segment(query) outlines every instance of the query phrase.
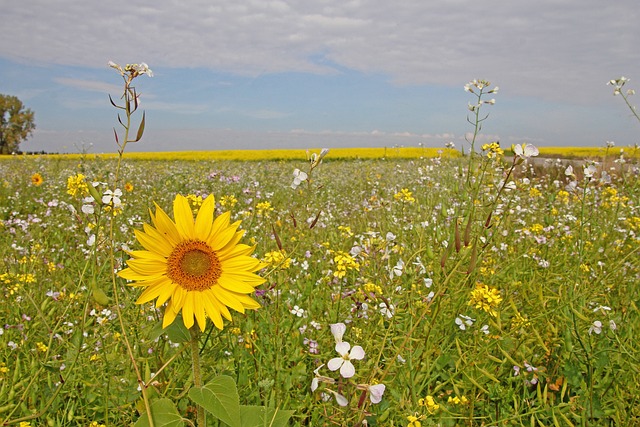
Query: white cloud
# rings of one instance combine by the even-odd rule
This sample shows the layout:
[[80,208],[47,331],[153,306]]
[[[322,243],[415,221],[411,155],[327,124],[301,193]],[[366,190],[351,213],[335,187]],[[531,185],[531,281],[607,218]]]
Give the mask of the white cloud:
[[94,81],[79,79],[58,77],[53,79],[56,83],[66,86],[72,87],[78,89],[95,92],[106,93],[115,93],[122,92],[122,86],[120,86],[99,81]]
[[383,0],[325,0],[321,2],[243,0],[236,2],[212,2],[205,0],[156,2],[152,0],[95,2],[79,0],[23,0],[4,7],[0,38],[8,42],[0,45],[0,55],[25,62],[104,67],[107,60],[147,62],[154,69],[165,67],[203,67],[249,75],[289,71],[325,74],[338,72],[341,66],[368,73],[385,73],[398,85],[426,84],[460,86],[472,78],[488,78],[503,87],[506,94],[533,96],[556,100],[594,102],[593,93],[610,78],[634,72],[640,62],[638,13],[637,0],[606,2],[594,0],[551,0],[471,1],[455,0],[432,2],[417,0],[394,2]]

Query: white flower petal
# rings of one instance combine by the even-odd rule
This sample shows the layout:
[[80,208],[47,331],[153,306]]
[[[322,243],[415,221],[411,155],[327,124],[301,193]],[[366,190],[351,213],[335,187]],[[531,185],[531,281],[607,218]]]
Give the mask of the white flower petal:
[[338,404],[343,407],[348,405],[348,400],[343,396],[335,392],[334,391],[334,395]]
[[331,331],[336,341],[336,343],[342,342],[342,338],[346,330],[346,325],[343,323],[335,323],[337,324],[332,324],[330,325]]
[[340,373],[343,378],[350,378],[354,376],[355,374],[355,368],[353,364],[348,360],[344,360],[344,362],[342,365],[340,369]]
[[341,341],[341,342],[336,343],[335,349],[340,355],[344,356],[348,354],[351,347],[349,343],[345,341]]
[[370,397],[371,402],[375,404],[379,403],[382,399],[382,397],[385,391],[386,387],[384,384],[377,384],[369,387]]
[[354,346],[351,350],[349,354],[349,359],[361,360],[365,357],[365,353],[362,347],[360,346]]
[[344,359],[340,357],[335,357],[337,358],[332,358],[327,364],[327,368],[332,371],[335,371],[339,369],[343,365],[344,361]]

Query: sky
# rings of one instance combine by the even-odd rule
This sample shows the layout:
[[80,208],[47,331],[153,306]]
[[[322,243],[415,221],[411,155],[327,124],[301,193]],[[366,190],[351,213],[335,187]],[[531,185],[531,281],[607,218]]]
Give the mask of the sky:
[[286,148],[422,146],[443,147],[448,141],[468,150],[468,103],[476,100],[462,88],[472,79],[484,79],[499,87],[494,104],[481,107],[489,116],[483,123],[480,142],[498,140],[504,148],[523,141],[540,146],[602,146],[612,140],[619,148],[639,143],[640,124],[606,82],[624,75],[630,79],[627,87],[640,89],[640,11],[635,0],[438,0],[235,0],[142,0],[133,2],[121,0],[25,0],[4,3],[0,17],[0,93],[18,96],[35,113],[36,131],[20,148],[24,151],[115,153],[114,127],[118,128],[116,112],[107,97],[119,98],[124,84],[119,74],[106,63],[147,63],[155,75],[134,80],[147,119],[144,139],[127,147],[127,151],[159,151]]

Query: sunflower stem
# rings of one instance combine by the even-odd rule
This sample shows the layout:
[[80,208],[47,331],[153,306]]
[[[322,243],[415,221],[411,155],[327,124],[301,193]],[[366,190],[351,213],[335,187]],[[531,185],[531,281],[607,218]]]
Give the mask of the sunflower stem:
[[[190,328],[191,336],[191,347],[193,371],[194,386],[198,388],[202,388],[202,379],[199,349],[199,340],[200,334],[196,326]],[[200,405],[196,404],[197,414],[197,426],[204,427],[206,426],[206,420],[204,408]]]

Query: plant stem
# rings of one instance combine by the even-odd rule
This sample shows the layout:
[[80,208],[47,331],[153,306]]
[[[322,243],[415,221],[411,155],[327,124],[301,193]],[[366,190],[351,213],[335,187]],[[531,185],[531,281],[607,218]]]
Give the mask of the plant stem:
[[[202,388],[202,378],[199,350],[199,338],[200,334],[197,328],[195,326],[190,329],[192,338],[191,341],[192,365],[193,370],[194,386],[198,388]],[[202,427],[206,427],[206,418],[204,408],[200,405],[196,405],[197,411],[197,426]]]

